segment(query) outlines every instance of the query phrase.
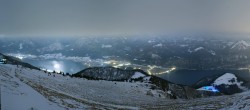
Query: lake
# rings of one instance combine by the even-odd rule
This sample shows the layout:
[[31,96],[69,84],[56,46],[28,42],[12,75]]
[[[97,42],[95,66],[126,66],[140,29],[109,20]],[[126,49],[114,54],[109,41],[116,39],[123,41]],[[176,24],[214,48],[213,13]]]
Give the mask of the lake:
[[158,76],[171,82],[173,82],[179,84],[187,85],[191,85],[202,79],[206,77],[217,75],[222,75],[226,73],[232,73],[236,75],[238,77],[245,80],[250,81],[250,74],[248,70],[190,70],[185,69],[181,70],[176,70],[168,74],[164,74],[158,75]]
[[[191,85],[204,78],[210,76],[217,75],[221,75],[225,73],[233,73],[237,75],[239,77],[246,80],[250,80],[250,74],[248,70],[186,70],[188,69],[178,70],[179,69],[176,70],[166,74],[156,75],[171,82],[179,84],[187,85]],[[47,70],[54,71],[52,70],[59,71],[64,71],[62,72],[73,74],[89,67],[83,64],[86,62],[76,62],[71,60],[67,60],[61,59],[63,60],[57,59],[30,59],[26,58],[28,59],[23,59],[23,61],[31,64],[40,68],[49,69]]]

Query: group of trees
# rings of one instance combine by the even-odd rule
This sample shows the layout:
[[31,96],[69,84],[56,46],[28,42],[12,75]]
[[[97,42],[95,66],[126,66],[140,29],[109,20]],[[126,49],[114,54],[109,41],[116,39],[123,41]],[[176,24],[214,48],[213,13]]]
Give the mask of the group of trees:
[[48,72],[47,69],[43,71],[46,73],[48,73],[48,75],[52,75],[50,74],[53,73],[54,78],[55,76],[55,74],[60,74],[64,76],[71,76],[69,73],[65,73],[61,71],[60,72],[56,72],[55,69],[53,72]]

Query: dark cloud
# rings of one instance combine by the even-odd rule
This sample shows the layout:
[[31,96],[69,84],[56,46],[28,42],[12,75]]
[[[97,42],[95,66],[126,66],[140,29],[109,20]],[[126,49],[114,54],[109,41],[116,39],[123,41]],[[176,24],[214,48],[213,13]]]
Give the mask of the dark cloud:
[[135,33],[142,33],[173,32],[196,31],[212,31],[245,32],[250,32],[250,1],[237,0],[0,0],[0,34],[11,35],[27,35],[31,36],[42,35],[77,35],[100,34],[112,34]]

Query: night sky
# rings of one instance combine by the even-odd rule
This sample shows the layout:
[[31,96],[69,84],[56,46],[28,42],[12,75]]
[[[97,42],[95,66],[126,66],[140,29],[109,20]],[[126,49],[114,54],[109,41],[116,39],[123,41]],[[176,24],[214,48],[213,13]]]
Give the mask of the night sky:
[[160,33],[183,32],[225,32],[248,33],[250,32],[250,1],[244,0],[0,0],[0,36],[72,36],[95,35],[120,34],[131,34]]

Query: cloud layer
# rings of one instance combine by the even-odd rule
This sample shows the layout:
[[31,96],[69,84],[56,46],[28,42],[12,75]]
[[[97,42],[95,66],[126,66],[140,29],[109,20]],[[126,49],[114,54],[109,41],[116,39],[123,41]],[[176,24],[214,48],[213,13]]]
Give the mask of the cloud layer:
[[236,32],[250,32],[250,1],[242,0],[167,0],[0,0],[0,35],[27,36],[39,36],[43,35],[66,36],[68,35],[73,36],[79,36],[93,34],[113,34],[136,33],[150,33],[173,32],[203,31]]

